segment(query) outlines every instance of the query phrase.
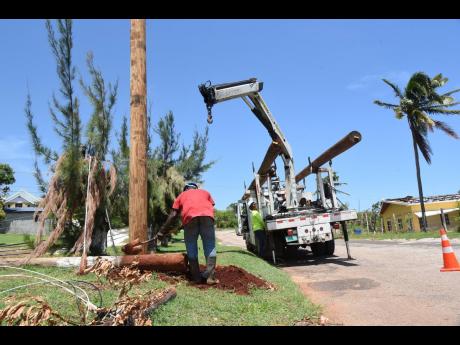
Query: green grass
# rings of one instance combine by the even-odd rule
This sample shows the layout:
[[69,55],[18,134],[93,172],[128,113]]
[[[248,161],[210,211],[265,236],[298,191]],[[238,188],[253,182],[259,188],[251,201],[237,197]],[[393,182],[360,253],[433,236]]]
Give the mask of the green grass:
[[[242,296],[226,291],[211,288],[205,290],[201,290],[182,282],[176,285],[177,297],[161,307],[152,314],[153,325],[290,325],[306,317],[314,319],[320,315],[320,307],[312,304],[302,294],[299,289],[290,279],[288,275],[252,254],[237,247],[222,246],[218,245],[218,265],[236,265],[268,281],[277,287],[274,291],[258,289],[253,289],[250,296]],[[59,289],[46,286],[37,286],[15,292],[18,296],[31,295],[39,295],[44,297],[52,306],[64,314],[75,318],[77,314],[73,298]],[[74,270],[61,268],[29,267],[28,268],[63,279],[79,279],[92,282],[98,281],[92,273],[85,276],[75,276]],[[152,289],[160,289],[169,285],[165,282],[159,280],[154,277],[150,281],[136,287],[129,294],[136,295]],[[182,233],[178,233],[168,248],[159,248],[163,252],[185,252]],[[0,279],[0,291],[32,281],[16,279]],[[116,290],[110,289],[102,290],[104,306],[108,306],[115,301],[117,294]],[[0,308],[4,307],[4,300],[5,294],[0,294]],[[0,269],[0,274],[13,273],[12,270]],[[200,248],[200,262],[205,263],[201,247]],[[96,294],[92,294],[94,302]]]
[[[350,228],[349,233],[350,239],[365,239],[380,240],[391,239],[395,240],[402,239],[412,239],[435,238],[440,238],[439,230],[434,231],[420,232],[384,232],[376,231],[375,234],[372,232],[367,233],[367,231],[363,229],[361,235],[356,235]],[[449,238],[460,238],[460,232],[456,231],[448,231],[447,234]]]
[[22,234],[0,234],[0,244],[8,244],[23,243],[24,241],[24,235]]

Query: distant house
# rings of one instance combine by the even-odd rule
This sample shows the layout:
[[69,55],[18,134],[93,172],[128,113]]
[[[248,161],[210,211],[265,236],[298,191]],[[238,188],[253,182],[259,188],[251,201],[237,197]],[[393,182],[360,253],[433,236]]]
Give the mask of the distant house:
[[5,209],[10,210],[19,210],[17,211],[23,210],[27,208],[32,208],[36,208],[41,200],[41,199],[24,190],[15,193],[9,196],[5,199],[4,204]]
[[[39,223],[34,220],[33,216],[36,211],[40,211],[42,210],[37,208],[41,200],[40,198],[26,191],[22,190],[7,197],[4,202],[4,210],[6,214],[6,218],[0,222],[0,233],[24,233],[35,234]],[[45,231],[49,229],[50,225],[50,221],[46,221]]]
[[[383,200],[380,212],[383,222],[385,231],[421,231],[421,221],[422,215],[420,203],[420,199],[410,196],[400,198]],[[424,199],[425,209],[425,213],[427,221],[427,228],[431,230],[438,230],[442,227],[441,214],[441,209],[443,209],[448,230],[456,230],[460,225],[460,194],[450,194],[446,195],[441,195],[426,197]]]

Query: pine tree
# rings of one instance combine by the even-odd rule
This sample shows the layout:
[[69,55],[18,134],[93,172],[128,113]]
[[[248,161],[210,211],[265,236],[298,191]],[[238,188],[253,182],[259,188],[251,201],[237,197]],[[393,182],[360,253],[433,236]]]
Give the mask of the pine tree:
[[111,199],[110,208],[110,213],[112,226],[117,227],[127,226],[129,222],[129,214],[128,206],[129,202],[128,198],[129,190],[129,149],[128,130],[127,117],[124,115],[120,131],[118,135],[118,150],[112,150],[111,152],[112,160],[115,166],[117,173],[117,182],[115,190]]
[[209,127],[205,128],[204,135],[195,130],[192,145],[186,146],[182,145],[181,151],[176,164],[177,170],[184,176],[185,180],[194,181],[199,183],[203,183],[202,174],[211,168],[215,163],[215,161],[211,161],[207,163],[204,163],[206,155],[208,141],[209,139],[208,133]]
[[[81,249],[84,225],[88,228],[86,242],[95,254],[101,254],[105,249],[105,240],[101,241],[104,227],[106,197],[113,190],[116,175],[114,169],[106,170],[103,163],[107,152],[111,119],[111,112],[116,99],[117,85],[113,87],[109,84],[107,89],[101,73],[94,67],[92,54],[88,55],[87,63],[92,82],[91,86],[86,86],[83,80],[79,80],[84,92],[92,104],[94,109],[86,131],[88,139],[86,145],[82,145],[82,127],[79,112],[79,102],[75,94],[74,80],[76,70],[72,63],[72,20],[56,20],[58,35],[56,35],[52,23],[47,19],[46,24],[49,43],[56,61],[58,77],[60,81],[60,98],[53,94],[52,103],[49,108],[55,131],[62,140],[62,150],[61,154],[43,145],[39,137],[31,108],[32,102],[28,93],[25,109],[27,124],[36,156],[35,163],[35,176],[39,185],[45,196],[39,206],[44,209],[39,216],[40,225],[36,240],[37,247],[28,258],[41,255],[61,237],[66,246],[74,245],[71,251],[76,252]],[[46,240],[40,243],[45,220],[51,216],[56,220],[54,229]],[[38,157],[42,157],[44,162],[54,174],[48,184],[44,180],[38,165]],[[92,247],[90,247],[92,239],[97,239]]]
[[160,162],[160,169],[159,174],[162,176],[166,176],[166,172],[170,167],[174,166],[177,161],[174,157],[179,148],[180,134],[176,131],[175,127],[173,111],[169,111],[165,116],[161,118],[156,126],[155,125],[154,132],[158,135],[160,139],[160,143],[153,153],[153,157]]

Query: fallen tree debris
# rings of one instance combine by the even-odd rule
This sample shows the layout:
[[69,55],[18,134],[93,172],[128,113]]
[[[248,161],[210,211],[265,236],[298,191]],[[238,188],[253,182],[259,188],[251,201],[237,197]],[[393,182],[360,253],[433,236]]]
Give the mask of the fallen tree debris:
[[173,286],[160,292],[149,292],[142,296],[132,297],[125,296],[117,301],[112,308],[102,308],[98,310],[98,315],[91,325],[118,326],[148,326],[153,325],[149,316],[153,311],[173,298],[177,295],[176,289]]
[[294,326],[339,326],[344,325],[339,323],[334,323],[328,318],[323,315],[319,315],[321,316],[317,318],[314,318],[306,317],[301,320],[294,323]]
[[150,272],[141,272],[137,267],[139,262],[132,262],[130,266],[120,267],[115,266],[112,262],[101,258],[98,258],[93,266],[85,269],[84,273],[93,272],[97,277],[100,283],[103,283],[100,277],[104,277],[114,288],[120,288],[119,299],[126,295],[133,286],[149,280],[152,275]]
[[[26,269],[8,266],[0,266],[1,268],[25,271],[30,274],[4,274],[0,276],[8,279],[15,278],[39,279],[39,283],[22,284],[4,291],[0,291],[0,294],[39,284],[48,284],[59,287],[74,296],[78,312],[80,317],[75,320],[63,316],[52,308],[42,297],[36,296],[28,297],[16,302],[14,296],[7,298],[7,306],[0,311],[0,324],[27,326],[42,325],[115,325],[146,326],[151,324],[150,314],[156,309],[176,296],[176,290],[173,286],[160,291],[150,291],[145,294],[132,297],[127,295],[133,286],[148,281],[152,276],[152,272],[143,272],[137,268],[137,263],[133,262],[130,266],[118,267],[108,260],[98,258],[92,266],[86,269],[85,273],[94,273],[102,287],[104,283],[102,279],[112,288],[120,290],[117,300],[111,307],[102,307],[102,297],[99,287],[89,282],[81,281],[63,281],[53,277]],[[87,292],[76,283],[88,285],[99,292],[100,300],[99,308],[95,306],[89,299]],[[88,317],[90,311],[95,317]]]
[[29,326],[52,325],[77,325],[77,324],[65,318],[55,311],[40,297],[36,296],[32,296],[27,300],[23,300],[16,302],[11,298],[9,305],[0,311],[0,324],[5,323],[10,326]]
[[[55,167],[55,172],[50,181],[47,192],[45,196],[36,209],[43,209],[39,214],[39,210],[34,214],[34,218],[38,216],[39,225],[36,236],[35,244],[37,245],[33,252],[26,257],[23,263],[26,264],[32,259],[43,255],[51,245],[55,243],[65,230],[65,226],[69,223],[77,207],[75,202],[69,203],[70,198],[62,182],[61,170],[66,158],[64,153],[58,160]],[[115,187],[117,175],[113,165],[106,171],[103,164],[104,163],[94,157],[88,172],[88,197],[82,196],[87,207],[86,234],[86,239],[83,230],[69,253],[78,253],[83,250],[82,245],[86,242],[86,249],[90,248],[96,212],[103,198],[112,194]],[[56,226],[45,241],[41,240],[46,219],[52,214],[56,217]],[[82,264],[86,261],[82,256]],[[86,157],[84,161],[90,161]],[[87,267],[81,265],[82,269]]]

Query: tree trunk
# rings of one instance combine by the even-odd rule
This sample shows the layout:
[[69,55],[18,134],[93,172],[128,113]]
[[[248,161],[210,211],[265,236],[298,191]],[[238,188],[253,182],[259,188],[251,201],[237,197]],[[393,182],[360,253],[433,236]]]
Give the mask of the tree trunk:
[[421,179],[419,161],[418,149],[416,143],[415,138],[413,132],[412,134],[414,151],[415,157],[416,169],[418,186],[420,203],[421,207],[422,217],[422,231],[426,232],[427,231],[426,226],[427,222],[426,221],[425,209],[423,195],[422,183]]
[[[129,239],[131,241],[137,238],[141,241],[147,240],[147,128],[146,103],[146,24],[145,19],[131,19],[130,44],[131,63],[130,74],[130,94],[131,116],[130,137],[129,200]],[[146,253],[146,245],[143,245],[142,255]]]
[[107,245],[108,224],[105,218],[105,208],[103,211],[103,207],[99,207],[96,213],[95,222],[93,231],[91,239],[91,244],[89,250],[89,254],[93,256],[97,256],[106,255]]

